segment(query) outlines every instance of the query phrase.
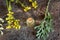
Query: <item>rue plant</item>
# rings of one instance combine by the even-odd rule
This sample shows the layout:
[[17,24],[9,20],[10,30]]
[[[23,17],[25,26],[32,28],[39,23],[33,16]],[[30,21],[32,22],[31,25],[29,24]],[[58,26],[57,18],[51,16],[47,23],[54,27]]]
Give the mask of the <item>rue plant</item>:
[[35,10],[38,6],[37,1],[35,0],[30,0],[28,1],[32,3],[32,6]]
[[36,33],[37,38],[41,39],[46,40],[49,35],[49,33],[53,31],[53,26],[52,28],[53,24],[52,21],[52,17],[49,11],[48,10],[49,4],[51,0],[49,0],[46,10],[45,14],[45,18],[42,20],[40,25],[35,27],[36,31],[37,29],[37,35]]
[[13,11],[12,13],[11,1],[6,0],[8,11],[7,17],[8,16],[6,19],[8,24],[6,27],[6,29],[11,29],[12,28],[16,29],[20,29],[21,25],[20,27],[20,23],[19,25],[20,20],[15,19],[13,15],[14,13]]
[[19,23],[20,21],[15,19],[13,16],[14,13],[10,11],[9,12],[7,15],[9,17],[6,18],[8,25],[7,24],[6,29],[12,29],[10,28],[20,29],[20,27],[21,27]]
[[36,0],[29,0],[29,3],[30,1],[32,6],[25,5],[25,3],[23,3],[19,0],[9,0],[12,2],[18,3],[22,6],[24,11],[27,12],[28,11],[33,7],[35,10],[38,6],[38,5]]
[[6,18],[8,25],[7,24],[6,29],[12,29],[10,28],[20,29],[20,27],[21,27],[19,23],[20,21],[15,19],[13,15],[15,13],[10,11],[9,12],[7,15],[9,17]]

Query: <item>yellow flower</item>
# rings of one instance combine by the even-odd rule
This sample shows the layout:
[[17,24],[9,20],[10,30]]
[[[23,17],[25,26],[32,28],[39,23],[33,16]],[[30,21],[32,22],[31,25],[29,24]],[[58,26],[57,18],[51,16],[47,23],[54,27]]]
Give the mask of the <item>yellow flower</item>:
[[33,2],[33,0],[29,0],[29,2]]
[[36,9],[38,6],[36,1],[35,1],[33,2],[32,3],[32,7],[34,7]]
[[14,12],[8,11],[10,12],[6,15],[9,17],[6,18],[8,25],[6,28],[6,29],[10,29],[13,28],[18,30],[19,28],[20,30],[21,25],[20,27],[19,20],[16,20],[12,14],[14,14]]
[[15,18],[13,17],[12,15],[10,18],[11,20]]
[[20,29],[21,27],[19,24],[17,28],[16,26],[16,29]]
[[9,18],[6,18],[6,20],[9,20]]
[[10,12],[9,14],[8,12],[7,16],[11,16]]
[[15,20],[14,25],[15,30],[16,29],[20,29],[21,26],[19,24],[19,20]]
[[7,26],[6,29],[11,29],[11,26]]
[[9,11],[9,14],[14,14],[14,12]]
[[24,11],[26,12],[31,9],[31,7],[27,7],[29,6],[25,7]]

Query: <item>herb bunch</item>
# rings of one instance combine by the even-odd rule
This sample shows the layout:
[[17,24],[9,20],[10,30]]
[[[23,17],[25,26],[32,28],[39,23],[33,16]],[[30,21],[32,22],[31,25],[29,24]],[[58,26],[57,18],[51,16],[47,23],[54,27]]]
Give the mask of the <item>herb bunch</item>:
[[14,13],[13,11],[12,13],[11,1],[6,0],[8,11],[7,17],[8,16],[6,19],[6,20],[8,24],[6,27],[6,29],[11,29],[12,28],[16,29],[20,29],[21,25],[19,24],[20,20],[15,19],[13,15]]
[[49,11],[48,10],[49,4],[51,0],[49,0],[45,13],[45,18],[41,21],[40,25],[35,27],[35,28],[37,32],[36,37],[37,35],[37,38],[41,39],[46,40],[49,35],[50,31],[51,33],[53,29],[52,25],[53,27],[52,18],[52,17]]
[[10,2],[13,2],[18,3],[22,6],[24,11],[27,12],[28,11],[33,7],[35,10],[38,6],[37,1],[35,0],[29,0],[29,2],[30,2],[32,6],[25,5],[25,3],[23,3],[19,0],[10,0]]

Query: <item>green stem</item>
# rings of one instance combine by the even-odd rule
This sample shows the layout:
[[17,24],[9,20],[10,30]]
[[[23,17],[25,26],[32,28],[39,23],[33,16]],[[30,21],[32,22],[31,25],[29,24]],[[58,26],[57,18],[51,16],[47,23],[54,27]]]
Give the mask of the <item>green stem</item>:
[[8,11],[11,11],[12,9],[11,5],[11,1],[6,0],[7,7]]
[[51,0],[49,0],[46,8],[45,17],[47,16],[49,5]]
[[19,2],[24,9],[25,7],[25,6],[20,0]]
[[9,1],[9,4],[8,11],[11,11],[12,9],[11,5],[11,1]]
[[7,10],[8,8],[8,0],[6,0]]

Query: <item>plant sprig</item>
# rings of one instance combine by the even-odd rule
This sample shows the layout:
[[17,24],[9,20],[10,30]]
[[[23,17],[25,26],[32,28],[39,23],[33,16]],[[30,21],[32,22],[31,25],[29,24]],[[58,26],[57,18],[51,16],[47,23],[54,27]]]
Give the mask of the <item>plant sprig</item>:
[[[18,0],[9,0],[10,1],[6,0],[6,3],[7,3],[7,8],[9,4],[11,4],[11,2],[19,3],[23,7],[23,9],[26,12],[29,11],[33,7],[35,10],[38,7],[37,1],[36,0],[29,0],[29,2],[31,2],[31,4],[32,6],[25,5],[25,3],[22,3],[21,1]],[[11,10],[11,7],[10,6],[8,10]],[[8,3],[8,2],[10,2],[10,3]],[[7,1],[8,1],[8,2]],[[10,5],[11,6],[11,5]]]
[[37,32],[36,36],[37,36],[38,39],[40,39],[40,38],[44,40],[46,40],[49,35],[49,33],[53,31],[53,26],[52,28],[53,24],[52,21],[52,17],[49,11],[48,12],[49,5],[51,0],[49,0],[45,13],[45,18],[42,20],[40,25],[35,27],[35,28]]
[[19,23],[20,21],[15,19],[13,15],[15,13],[13,12],[12,11],[11,0],[10,1],[6,0],[8,12],[7,16],[8,16],[6,19],[6,20],[8,24],[6,27],[6,29],[11,29],[12,28],[16,29],[20,29],[21,25]]
[[9,17],[6,18],[8,25],[7,24],[6,29],[10,29],[13,28],[18,30],[19,28],[20,30],[20,26],[21,27],[19,23],[20,21],[15,19],[13,16],[14,13],[10,11],[9,12],[7,15]]

